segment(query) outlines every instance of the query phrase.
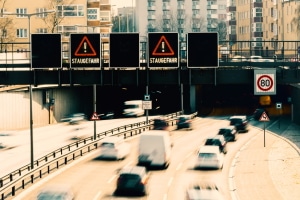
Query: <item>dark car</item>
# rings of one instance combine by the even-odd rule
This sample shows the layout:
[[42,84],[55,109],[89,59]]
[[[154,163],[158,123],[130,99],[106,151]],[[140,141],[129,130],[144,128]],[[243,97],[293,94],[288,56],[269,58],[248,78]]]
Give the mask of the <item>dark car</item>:
[[154,119],[153,122],[153,130],[166,130],[168,129],[168,125],[167,121],[163,119],[157,118],[158,119]]
[[257,110],[256,108],[253,114],[253,119],[258,120],[259,120],[264,112],[268,115],[268,113],[265,109],[261,108],[257,108]]
[[182,115],[178,117],[177,122],[177,129],[181,129],[185,128],[189,130],[193,129],[192,128],[192,117],[189,115]]
[[226,141],[224,136],[222,135],[216,135],[216,136],[209,138],[207,138],[204,144],[205,145],[210,145],[219,146],[220,152],[223,152],[225,155],[227,152],[227,141]]
[[116,195],[122,194],[127,193],[125,194],[138,195],[146,195],[147,193],[147,184],[149,177],[149,175],[145,167],[141,166],[126,166],[120,170],[118,179],[117,180],[117,184],[115,192]]
[[235,141],[236,139],[236,137],[237,131],[235,126],[226,126],[228,127],[220,128],[218,134],[219,135],[223,135],[225,139],[227,142],[230,141]]
[[113,119],[115,115],[114,116],[114,112],[108,112],[100,114],[99,113],[99,118],[100,120]]
[[238,133],[239,132],[248,132],[248,121],[246,116],[233,116],[229,118],[230,122],[230,125],[232,125],[236,127]]

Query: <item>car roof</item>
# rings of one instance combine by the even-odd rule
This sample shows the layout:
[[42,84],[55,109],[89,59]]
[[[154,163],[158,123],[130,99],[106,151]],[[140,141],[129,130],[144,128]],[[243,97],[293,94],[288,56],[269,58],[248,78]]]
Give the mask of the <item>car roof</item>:
[[218,130],[230,130],[235,129],[235,126],[230,125],[230,126],[223,127]]
[[112,136],[104,138],[101,142],[104,143],[102,142],[110,143],[114,143],[124,140],[122,139],[124,138],[115,136]]
[[165,130],[148,130],[150,131],[146,131],[142,133],[140,134],[142,135],[163,135],[163,133],[169,134],[169,131]]
[[122,174],[140,174],[138,175],[146,173],[146,168],[143,166],[125,166],[127,167],[123,167],[120,171],[119,173]]
[[201,146],[199,150],[199,153],[220,153],[220,150],[218,146],[208,145],[203,145],[205,146]]
[[246,119],[246,116],[244,115],[234,115],[236,116],[231,116],[230,119]]

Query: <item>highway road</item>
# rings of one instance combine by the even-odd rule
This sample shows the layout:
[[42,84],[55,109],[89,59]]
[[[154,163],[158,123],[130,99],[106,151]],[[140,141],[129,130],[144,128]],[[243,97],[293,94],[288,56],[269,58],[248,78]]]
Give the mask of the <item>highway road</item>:
[[231,164],[238,150],[252,137],[258,133],[259,129],[250,127],[249,133],[242,133],[238,135],[237,141],[228,143],[228,152],[225,157],[225,162],[222,170],[195,170],[193,167],[196,156],[197,149],[201,146],[206,138],[217,134],[219,128],[227,126],[229,122],[225,116],[217,119],[209,118],[200,118],[196,117],[193,123],[194,129],[190,131],[182,130],[172,130],[171,133],[172,140],[174,144],[173,149],[173,153],[170,165],[166,170],[150,170],[151,177],[148,183],[150,191],[148,195],[143,197],[114,196],[118,168],[119,169],[127,165],[136,165],[137,157],[137,148],[138,136],[127,139],[131,144],[132,149],[131,153],[126,159],[119,161],[110,161],[97,159],[97,150],[91,153],[43,179],[18,195],[15,199],[33,199],[42,188],[54,185],[67,185],[71,187],[76,195],[76,200],[122,199],[175,200],[184,200],[185,190],[190,183],[207,181],[216,183],[219,187],[226,200],[232,199],[231,182],[230,178],[233,168]]
[[[43,127],[33,128],[33,143],[34,160],[44,156],[53,151],[71,143],[73,137],[79,137],[83,138],[86,137],[93,136],[94,132],[94,121],[85,121],[79,124],[71,125],[67,123],[61,123],[53,125]],[[6,148],[0,148],[0,177],[4,176],[17,169],[30,163],[30,157],[31,153],[30,146],[30,130],[22,130],[20,131],[0,131],[0,143]],[[140,117],[138,118],[129,118],[109,120],[100,120],[96,122],[96,132],[99,133],[118,127],[138,122],[146,121],[146,117]],[[153,118],[152,115],[149,119]]]

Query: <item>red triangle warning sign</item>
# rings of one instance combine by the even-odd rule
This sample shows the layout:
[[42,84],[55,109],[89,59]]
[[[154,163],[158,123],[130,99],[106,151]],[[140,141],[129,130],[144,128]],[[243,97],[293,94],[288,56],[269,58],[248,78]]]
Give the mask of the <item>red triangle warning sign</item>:
[[99,120],[99,117],[97,113],[95,112],[94,112],[91,117],[90,120]]
[[267,114],[265,113],[267,112],[263,112],[259,120],[260,121],[270,121],[270,120]]
[[167,40],[165,36],[163,34],[160,39],[153,51],[152,54],[154,56],[172,56],[174,55],[174,51]]
[[75,56],[97,56],[97,54],[95,50],[89,40],[87,36],[84,36],[82,40],[78,46],[75,52]]

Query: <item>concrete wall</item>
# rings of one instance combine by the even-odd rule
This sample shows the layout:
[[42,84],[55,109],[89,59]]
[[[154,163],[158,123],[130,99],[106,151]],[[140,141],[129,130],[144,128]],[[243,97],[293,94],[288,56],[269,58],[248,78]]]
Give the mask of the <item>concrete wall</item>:
[[294,123],[299,124],[300,124],[300,88],[298,87],[293,87],[292,90],[292,97],[291,95],[292,103],[292,119]]
[[[53,124],[59,122],[61,118],[66,115],[71,113],[80,112],[87,113],[91,112],[89,106],[86,102],[90,101],[90,97],[84,97],[87,96],[92,96],[85,93],[89,93],[88,89],[84,88],[59,88],[51,89],[47,89],[33,89],[32,96],[32,104],[33,126],[36,127],[49,124]],[[26,129],[30,127],[30,101],[29,90],[23,91],[12,91],[0,92],[0,131],[9,130]],[[46,102],[46,92],[47,90],[49,99],[55,99],[55,103],[52,105]]]

